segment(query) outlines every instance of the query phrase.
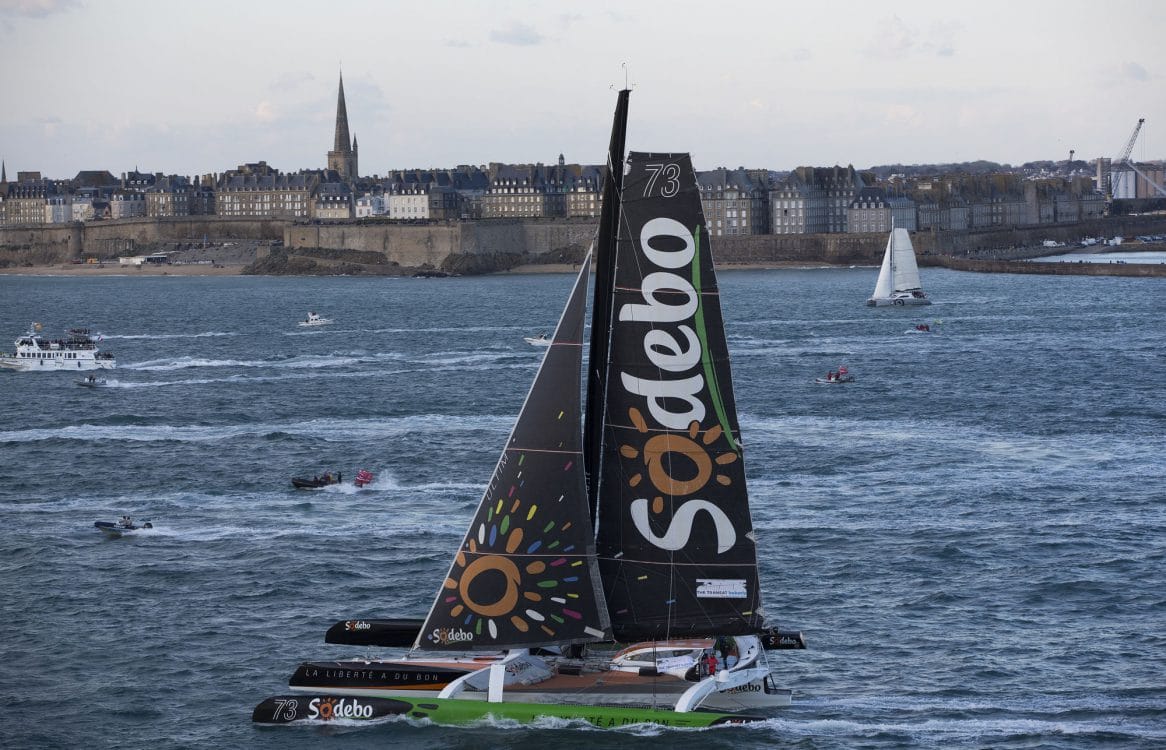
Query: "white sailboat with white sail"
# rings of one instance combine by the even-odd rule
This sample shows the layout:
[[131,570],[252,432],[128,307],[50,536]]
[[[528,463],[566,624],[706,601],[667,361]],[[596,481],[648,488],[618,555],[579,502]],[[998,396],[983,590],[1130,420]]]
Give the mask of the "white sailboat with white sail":
[[908,231],[902,228],[893,228],[889,237],[873,295],[865,302],[869,306],[911,306],[930,305],[931,301],[922,290],[919,272],[912,243]]

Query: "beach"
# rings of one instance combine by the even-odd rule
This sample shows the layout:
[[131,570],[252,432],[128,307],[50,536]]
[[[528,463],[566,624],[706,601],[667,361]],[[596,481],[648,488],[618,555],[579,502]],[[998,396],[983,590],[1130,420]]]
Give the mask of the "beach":
[[[175,276],[210,276],[241,275],[247,264],[171,264],[128,266],[115,263],[91,264],[67,264],[60,264],[0,267],[0,275],[103,277],[113,276],[142,277]],[[734,263],[718,264],[718,270],[765,270],[769,269],[843,267],[827,263],[809,263],[802,261],[777,261],[766,263]],[[577,264],[560,263],[556,264],[522,264],[506,271],[497,272],[501,275],[573,273],[578,269]]]
[[0,267],[0,275],[67,276],[83,277],[88,276],[207,276],[240,275],[246,266],[241,264],[180,264],[128,266],[115,263],[93,264],[71,264],[64,264]]

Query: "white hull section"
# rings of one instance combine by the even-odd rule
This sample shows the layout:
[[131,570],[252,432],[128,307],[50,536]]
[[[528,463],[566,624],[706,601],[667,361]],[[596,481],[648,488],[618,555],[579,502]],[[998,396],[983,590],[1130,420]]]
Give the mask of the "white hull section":
[[867,301],[867,305],[876,307],[893,306],[920,306],[932,304],[930,300],[925,297],[915,297],[908,295],[889,298],[873,298]]
[[91,356],[87,357],[67,358],[66,354],[81,354],[70,352],[45,352],[43,357],[23,357],[7,355],[0,358],[0,368],[29,372],[66,371],[71,372],[114,369],[116,362],[112,359],[97,359]]
[[[732,666],[701,676],[698,663],[691,657],[703,653],[702,649],[656,661],[656,667],[645,667],[632,671],[630,661],[651,652],[653,644],[639,644],[621,651],[621,656],[612,661],[613,669],[588,670],[568,661],[544,660],[523,651],[512,651],[500,662],[458,678],[448,684],[437,697],[496,702],[614,705],[633,707],[647,707],[685,712],[700,708],[718,709],[733,712],[763,708],[776,708],[791,705],[792,690],[775,688],[767,667],[756,665],[763,655],[758,639],[751,636],[739,636],[732,654],[741,660]],[[689,643],[672,641],[671,653],[688,651]]]
[[[701,708],[732,712],[789,707],[792,702],[792,689],[772,688],[767,693],[762,681],[758,680],[741,686],[713,693],[701,703]],[[378,698],[438,698],[442,689],[366,688],[330,687],[325,690],[330,695]],[[513,698],[523,702],[557,704],[577,702],[564,694],[523,691],[520,695],[512,693]],[[607,693],[602,695],[602,703],[629,706],[645,706],[644,693]],[[467,691],[457,694],[459,699],[487,701],[489,696],[486,691]],[[318,694],[322,688],[289,686],[287,691],[304,694]],[[662,708],[670,708],[672,704],[666,701],[656,705]]]

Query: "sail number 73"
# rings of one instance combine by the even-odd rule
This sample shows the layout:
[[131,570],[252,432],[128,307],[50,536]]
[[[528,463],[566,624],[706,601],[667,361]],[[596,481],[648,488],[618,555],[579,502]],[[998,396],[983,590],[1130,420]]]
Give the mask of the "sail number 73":
[[658,187],[660,196],[668,198],[674,197],[679,191],[680,185],[679,179],[680,173],[680,167],[674,163],[658,163],[656,164],[646,164],[645,169],[650,174],[644,190],[644,197],[653,196]]

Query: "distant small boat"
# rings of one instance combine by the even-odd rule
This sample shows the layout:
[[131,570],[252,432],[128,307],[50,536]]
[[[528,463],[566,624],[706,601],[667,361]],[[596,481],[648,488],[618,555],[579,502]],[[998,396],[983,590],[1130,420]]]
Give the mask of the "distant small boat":
[[130,516],[122,516],[117,522],[99,521],[95,522],[94,526],[108,536],[118,538],[128,533],[146,529],[152,529],[153,527],[151,522],[147,520],[143,521],[139,527]]
[[[912,329],[908,329],[905,333],[910,334],[924,334],[937,332],[938,329],[933,327],[933,324],[924,323],[916,324]],[[936,327],[941,321],[937,320],[934,324]]]
[[341,483],[341,473],[329,473],[321,475],[315,475],[311,478],[305,477],[293,477],[291,480],[292,485],[297,489],[314,489]]
[[896,227],[890,234],[874,292],[866,302],[868,306],[909,306],[929,305],[931,302],[921,288],[920,278],[912,243],[906,229]]
[[840,366],[837,371],[830,371],[826,377],[815,378],[815,383],[822,384],[836,384],[851,383],[855,382],[855,377],[851,375],[846,367]]
[[539,334],[538,336],[532,337],[524,337],[524,341],[531,345],[545,347],[550,346],[551,341],[546,334]]
[[300,326],[319,326],[333,323],[333,319],[324,318],[320,317],[316,312],[309,312],[306,319],[299,323]]
[[97,378],[94,376],[88,376],[90,377],[75,381],[78,386],[90,388],[98,388],[108,386],[108,381],[103,378]]

